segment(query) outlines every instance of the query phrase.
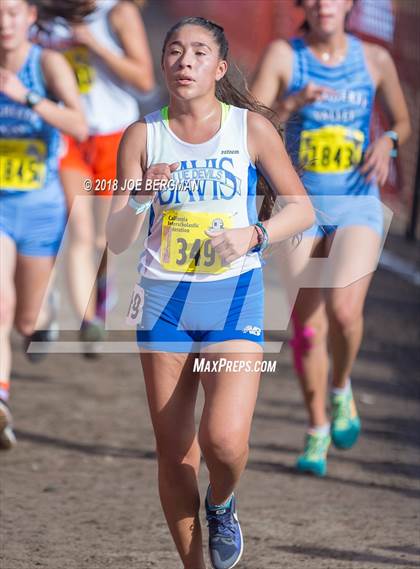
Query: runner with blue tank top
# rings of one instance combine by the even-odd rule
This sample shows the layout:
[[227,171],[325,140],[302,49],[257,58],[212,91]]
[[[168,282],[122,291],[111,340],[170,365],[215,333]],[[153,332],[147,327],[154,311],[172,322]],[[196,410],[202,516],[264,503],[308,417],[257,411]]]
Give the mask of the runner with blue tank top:
[[28,42],[28,31],[37,19],[37,10],[33,3],[25,0],[3,0],[0,6],[0,242],[1,253],[0,388],[0,448],[9,449],[15,442],[7,401],[9,397],[11,358],[10,333],[13,326],[28,339],[34,338],[36,327],[44,329],[49,315],[38,315],[65,227],[66,213],[65,201],[58,175],[59,130],[71,134],[81,140],[86,137],[87,131],[72,71],[62,56]]
[[[259,100],[277,110],[281,119],[286,122],[286,138],[288,151],[301,171],[302,180],[312,200],[317,216],[316,225],[304,232],[302,242],[282,260],[283,276],[292,301],[296,301],[293,311],[294,337],[291,343],[294,353],[295,367],[301,383],[309,418],[304,453],[297,459],[298,470],[324,476],[327,470],[327,454],[331,439],[338,449],[348,449],[354,445],[359,435],[361,426],[352,392],[350,374],[362,340],[364,302],[376,263],[383,232],[383,216],[379,188],[387,179],[391,157],[396,156],[398,144],[407,140],[410,130],[408,113],[393,61],[386,50],[378,46],[366,43],[345,32],[345,23],[353,4],[352,0],[303,0],[297,2],[305,11],[304,35],[289,42],[278,40],[270,45],[260,65],[253,87],[253,93]],[[380,93],[390,115],[391,129],[378,139],[370,142],[369,132],[375,94]],[[314,276],[309,267],[309,256],[327,257],[334,239],[335,263],[325,266],[325,273]],[[326,401],[329,363],[328,346],[332,359],[331,426],[326,413]],[[297,298],[292,293],[300,288]]]
[[[123,191],[114,197],[107,229],[109,248],[116,253],[122,252],[136,240],[148,212],[149,216],[148,234],[140,260],[140,280],[135,290],[130,311],[138,321],[137,334],[149,405],[158,451],[160,497],[171,533],[185,568],[205,569],[199,513],[198,475],[202,453],[209,471],[209,486],[205,500],[211,564],[216,569],[229,569],[237,565],[243,552],[243,538],[236,511],[235,489],[247,462],[249,433],[259,385],[263,334],[263,284],[260,254],[268,243],[283,240],[310,226],[314,219],[312,207],[274,126],[261,114],[262,108],[234,88],[226,75],[228,46],[222,27],[202,18],[185,18],[168,31],[163,47],[162,66],[170,97],[169,106],[147,116],[127,129],[120,145],[118,167],[119,188],[141,181],[139,193],[130,197]],[[258,223],[257,186],[262,181],[261,172],[270,180],[271,188],[268,198],[279,195],[284,196],[285,207],[270,219]],[[200,382],[203,387],[205,402],[197,433],[194,412]],[[197,371],[194,364],[200,353],[206,366]],[[217,365],[223,360],[230,365],[225,369]],[[157,191],[163,181],[170,186]]]
[[[346,55],[340,64],[331,68],[317,58],[303,38],[296,38],[289,43],[294,54],[292,76],[284,97],[298,93],[310,82],[326,89],[323,97],[314,104],[304,106],[300,109],[298,117],[294,117],[288,122],[286,130],[286,146],[295,163],[303,168],[302,180],[309,189],[315,208],[318,213],[317,225],[308,231],[307,235],[315,234],[319,236],[331,233],[335,227],[343,227],[360,224],[368,226],[381,236],[382,230],[382,211],[379,201],[379,190],[376,180],[368,181],[358,167],[369,145],[369,128],[375,94],[375,88],[365,62],[362,42],[354,36],[349,35]],[[343,187],[347,196],[373,196],[371,207],[360,211],[357,201],[342,206]],[[329,196],[341,196],[336,199]]]

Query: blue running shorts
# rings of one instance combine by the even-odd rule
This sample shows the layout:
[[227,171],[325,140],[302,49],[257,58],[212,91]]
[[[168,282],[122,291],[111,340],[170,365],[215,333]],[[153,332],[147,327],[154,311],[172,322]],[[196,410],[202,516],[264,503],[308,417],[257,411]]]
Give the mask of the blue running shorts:
[[229,340],[249,340],[263,345],[264,337],[263,329],[264,309],[264,289],[262,269],[254,269],[235,277],[209,282],[165,281],[141,277],[140,285],[144,292],[144,301],[142,317],[137,328],[137,341],[140,348],[157,351],[186,353],[197,352],[208,345]]
[[338,229],[354,226],[360,226],[369,227],[381,237],[383,233],[384,217],[382,206],[379,195],[376,191],[372,190],[368,195],[324,195],[310,196],[316,215],[316,223],[310,228],[303,232],[303,237],[312,236],[321,237],[332,233]]
[[18,192],[8,192],[0,191],[0,233],[4,233],[15,242],[18,253],[22,255],[41,257],[48,257],[55,256],[59,249],[66,223],[67,212],[64,198],[58,180],[52,183],[57,184],[57,188],[47,188],[38,191]]

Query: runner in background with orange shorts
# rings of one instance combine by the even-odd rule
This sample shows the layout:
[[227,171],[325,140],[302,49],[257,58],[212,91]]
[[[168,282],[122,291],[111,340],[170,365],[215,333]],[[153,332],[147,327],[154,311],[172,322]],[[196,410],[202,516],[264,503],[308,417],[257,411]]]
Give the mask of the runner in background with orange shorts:
[[[107,295],[106,284],[105,223],[108,213],[113,183],[116,176],[116,159],[118,147],[123,130],[139,117],[139,107],[135,96],[153,90],[155,83],[152,60],[145,31],[139,9],[145,1],[123,0],[104,0],[95,3],[97,8],[82,23],[71,27],[61,20],[57,20],[37,36],[37,40],[43,45],[59,50],[64,54],[75,72],[89,127],[90,137],[82,144],[69,137],[65,137],[60,172],[70,212],[77,196],[95,195],[99,199],[87,200],[93,207],[77,207],[69,217],[69,238],[68,275],[71,300],[77,315],[82,321],[80,337],[83,341],[95,342],[103,338],[106,308],[113,300]],[[95,280],[95,253],[102,256],[96,285],[86,310],[86,291]]]

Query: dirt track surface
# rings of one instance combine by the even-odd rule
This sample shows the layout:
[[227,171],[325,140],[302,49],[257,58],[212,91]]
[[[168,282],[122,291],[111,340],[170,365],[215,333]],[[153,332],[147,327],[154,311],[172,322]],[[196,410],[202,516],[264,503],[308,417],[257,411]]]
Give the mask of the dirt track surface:
[[[286,346],[279,355],[277,373],[264,376],[255,415],[249,464],[239,490],[239,512],[246,541],[245,556],[237,568],[258,569],[278,568],[299,569],[396,569],[420,567],[420,458],[419,289],[380,269],[374,279],[367,305],[365,340],[352,378],[363,423],[363,437],[351,452],[330,451],[328,478],[318,479],[295,474],[293,463],[302,445],[305,416]],[[15,370],[12,380],[12,402],[19,445],[14,451],[1,454],[1,507],[2,569],[153,569],[181,569],[158,503],[154,444],[137,355],[106,355],[94,363],[77,355],[51,355],[39,366],[30,365],[15,345]],[[201,481],[203,493],[206,485],[206,472],[203,465]]]

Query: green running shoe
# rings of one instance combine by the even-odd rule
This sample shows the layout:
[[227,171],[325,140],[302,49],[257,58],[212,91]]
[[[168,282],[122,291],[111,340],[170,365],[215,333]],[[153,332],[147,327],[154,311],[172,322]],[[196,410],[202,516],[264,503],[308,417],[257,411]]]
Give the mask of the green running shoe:
[[331,398],[332,414],[332,423],[331,434],[333,443],[337,449],[349,449],[355,444],[359,436],[361,429],[361,422],[358,415],[351,387],[346,393],[337,395],[333,393]]
[[303,454],[299,456],[296,464],[297,471],[310,473],[321,477],[326,475],[327,471],[327,455],[331,440],[330,435],[306,433],[305,446]]

